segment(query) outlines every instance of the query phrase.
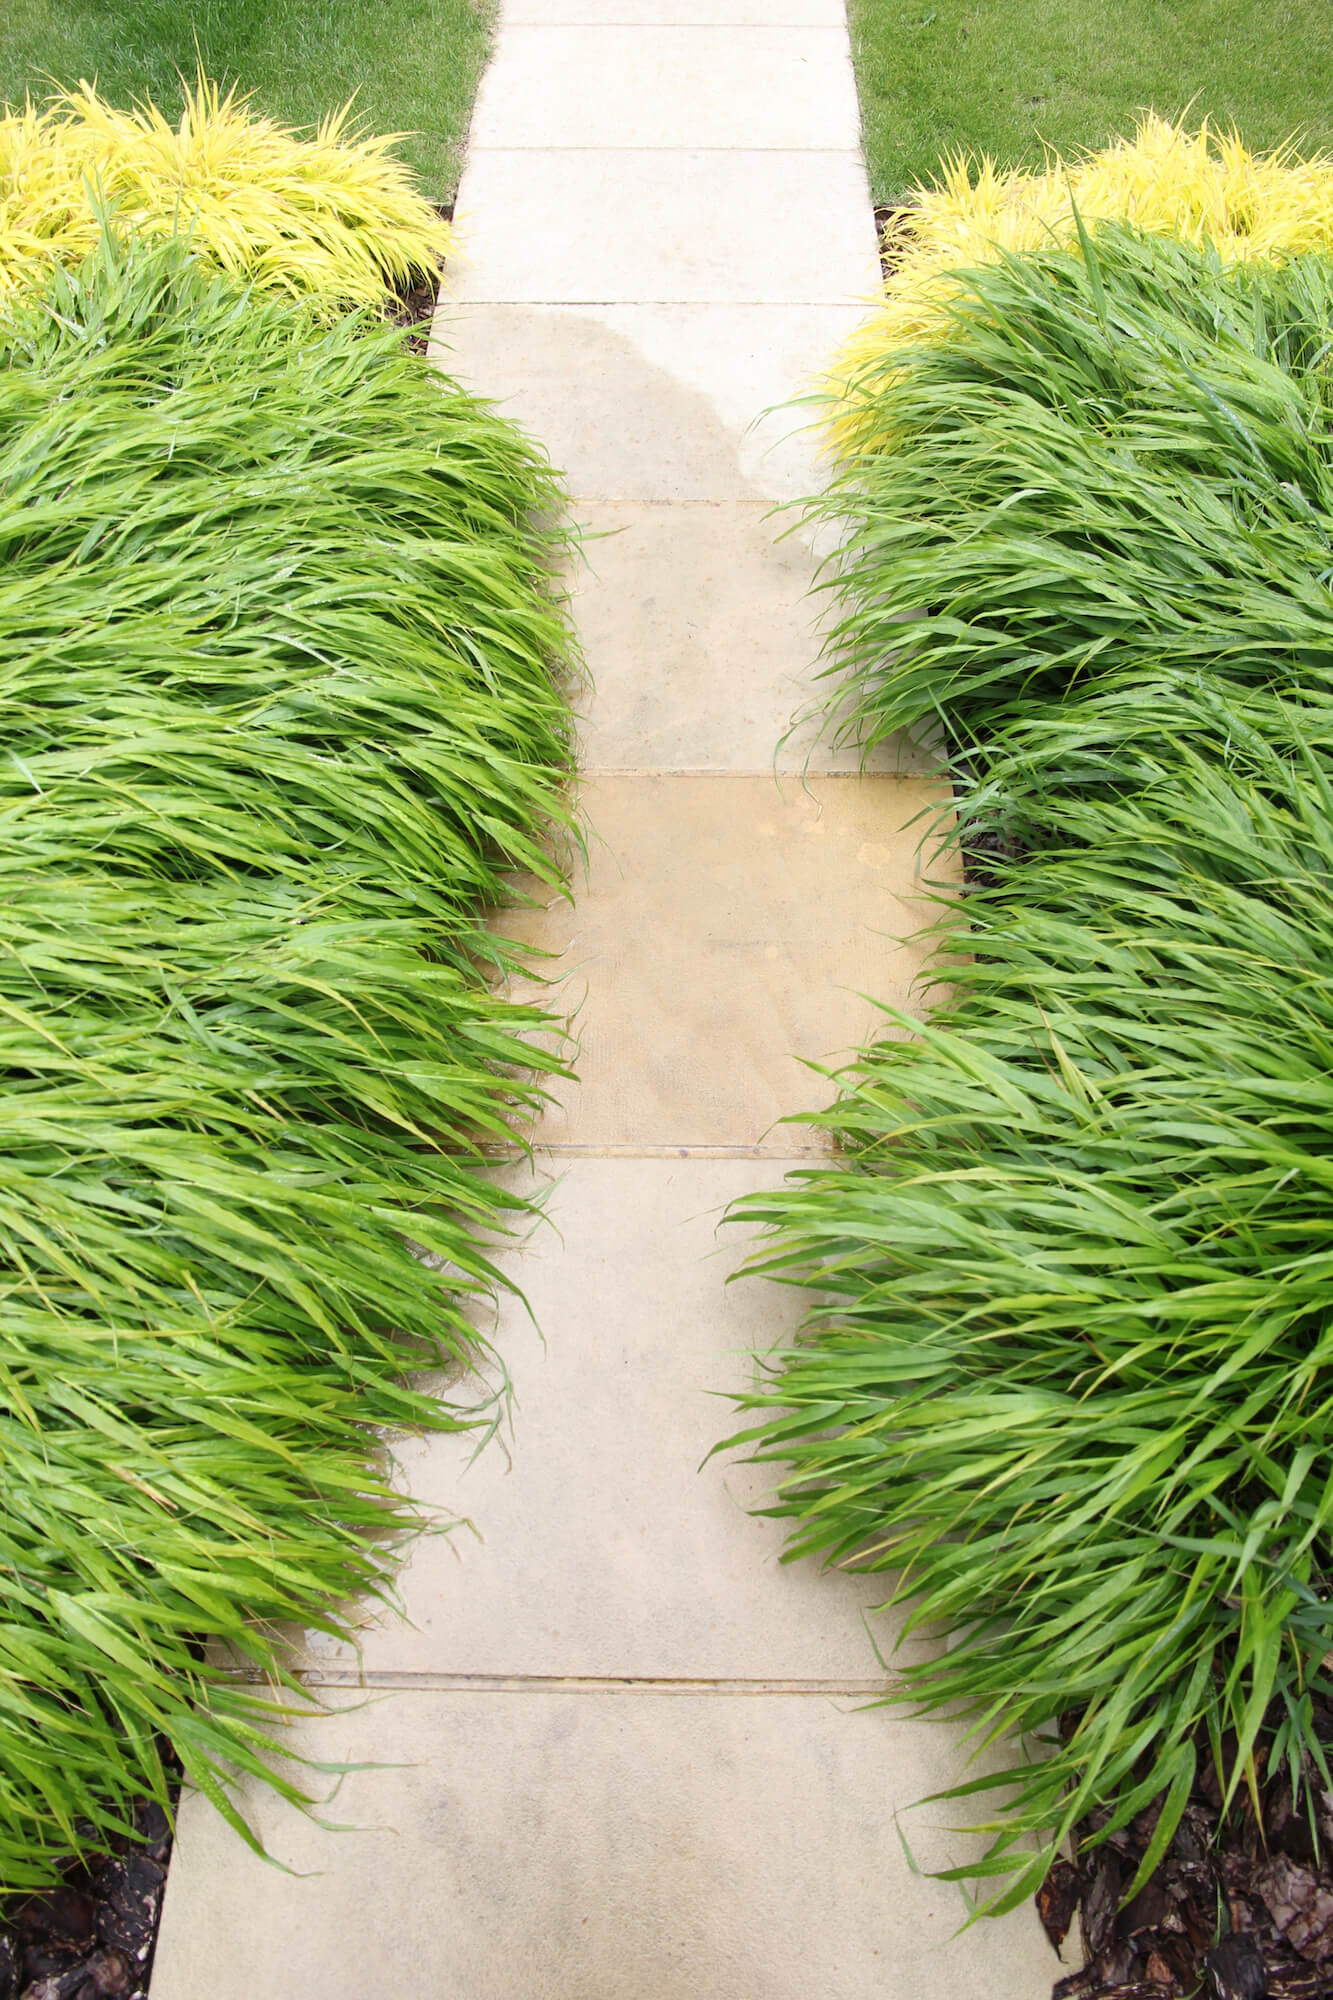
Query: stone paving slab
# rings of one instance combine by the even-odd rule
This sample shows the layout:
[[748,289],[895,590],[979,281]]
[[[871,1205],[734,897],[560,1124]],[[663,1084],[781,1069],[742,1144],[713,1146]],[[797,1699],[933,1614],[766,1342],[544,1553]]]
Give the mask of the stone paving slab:
[[786,407],[792,399],[812,393],[832,354],[864,318],[858,305],[461,305],[447,295],[435,318],[432,353],[442,366],[491,399],[544,445],[574,500],[646,500],[797,499],[821,489],[827,467],[810,424],[816,412]]
[[[859,114],[845,31],[838,27],[630,26],[610,24],[570,26],[505,23],[481,87],[469,134],[473,157],[483,148],[625,148],[680,147],[854,150],[859,139]],[[736,74],[746,75],[746,89],[736,90]]]
[[[912,1876],[902,1860],[894,1814],[959,1774],[951,1731],[815,1695],[468,1691],[396,1693],[353,1713],[290,1730],[292,1746],[322,1758],[398,1766],[350,1773],[327,1810],[329,1819],[365,1830],[330,1834],[267,1798],[255,1802],[259,1827],[289,1874],[250,1855],[198,1797],[186,1804],[170,1876],[152,2000],[368,2000],[384,1994],[448,2000],[1045,2000],[1058,1969],[1030,1908],[958,1937],[965,1911],[956,1888]],[[923,1860],[937,1866],[963,1854],[964,1840],[929,1832],[940,1807],[903,1821]]]
[[[579,767],[588,772],[641,769],[765,771],[857,771],[862,759],[854,743],[835,749],[813,720],[797,721],[829,693],[817,685],[820,599],[812,594],[817,565],[794,528],[796,515],[774,515],[764,502],[647,503],[583,503],[577,512],[586,539],[572,575],[573,608],[594,690],[585,704]],[[877,749],[869,768],[883,772],[929,773],[939,765],[923,744],[900,738]]]
[[816,26],[845,28],[844,0],[505,0],[504,19],[507,24],[588,24],[611,23],[648,26],[663,25],[745,25],[769,28],[784,26]]
[[[365,1669],[495,1675],[878,1679],[892,1639],[888,1621],[864,1617],[888,1592],[884,1577],[827,1573],[814,1564],[780,1565],[781,1527],[750,1513],[772,1490],[772,1470],[709,1454],[743,1421],[730,1397],[753,1381],[752,1355],[794,1335],[802,1303],[791,1289],[756,1280],[727,1286],[753,1238],[721,1218],[739,1195],[782,1183],[787,1163],[711,1158],[550,1158],[549,1224],[501,1260],[522,1287],[533,1317],[515,1300],[504,1305],[493,1337],[516,1396],[507,1434],[478,1453],[468,1438],[438,1437],[396,1447],[399,1483],[419,1500],[475,1527],[417,1541],[400,1583],[407,1621],[384,1616],[358,1635]],[[355,1664],[355,1654],[312,1635],[305,1660]]]
[[908,1007],[928,950],[916,934],[935,912],[919,894],[916,851],[949,794],[939,781],[919,778],[671,776],[591,778],[581,792],[592,841],[587,880],[575,884],[575,903],[505,913],[501,928],[558,956],[548,969],[555,983],[539,997],[558,1012],[577,1008],[579,1085],[560,1086],[539,1127],[542,1143],[598,1147],[770,1146],[789,1155],[819,1136],[774,1126],[780,1118],[830,1102],[834,1085],[802,1065],[848,1059],[880,1018],[870,999]]
[[862,158],[853,151],[637,150],[487,149],[471,155],[460,189],[456,215],[467,260],[452,271],[449,291],[460,300],[493,303],[737,302],[846,304],[871,297],[880,272]]

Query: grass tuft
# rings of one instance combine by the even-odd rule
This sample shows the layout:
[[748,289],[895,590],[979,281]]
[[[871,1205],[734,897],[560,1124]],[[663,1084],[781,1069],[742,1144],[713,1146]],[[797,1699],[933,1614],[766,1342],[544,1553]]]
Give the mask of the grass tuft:
[[335,307],[378,304],[390,288],[436,272],[453,241],[453,230],[418,192],[409,169],[393,154],[397,136],[370,136],[351,127],[350,106],[326,115],[310,139],[252,110],[249,99],[208,81],[201,73],[175,125],[150,101],[126,111],[109,105],[86,83],[43,109],[28,105],[0,116],[0,293],[40,278],[53,264],[77,264],[98,245],[104,208],[111,207],[121,228],[148,242],[186,233],[196,254],[255,287],[315,298]]
[[[512,952],[482,926],[514,866],[560,882],[547,847],[566,825],[568,633],[548,580],[557,536],[534,522],[554,496],[550,472],[513,429],[364,314],[333,323],[205,269],[180,243],[125,249],[108,239],[84,265],[10,301],[0,332],[0,1197],[0,1436],[0,1892],[44,1883],[62,1857],[124,1830],[136,1797],[166,1798],[162,1744],[238,1827],[229,1780],[254,1771],[298,1797],[301,1777],[274,1770],[270,1696],[227,1675],[216,1648],[226,1646],[294,1701],[275,1630],[284,1621],[336,1631],[340,1599],[388,1590],[391,1541],[414,1518],[380,1468],[377,1427],[461,1428],[488,1423],[470,1307],[497,1284],[486,1247],[527,1211],[483,1170],[486,1142],[512,1138],[557,1062],[525,1038],[543,1019],[495,990]],[[465,1374],[451,1401],[410,1385],[407,1370],[436,1364]]]
[[854,448],[859,437],[856,412],[866,413],[864,380],[877,381],[900,349],[950,333],[953,305],[972,268],[1000,257],[1037,255],[1052,247],[1078,248],[1085,227],[1109,221],[1213,250],[1224,265],[1283,262],[1310,252],[1333,253],[1333,157],[1297,158],[1288,147],[1256,155],[1232,132],[1212,130],[1205,122],[1197,131],[1149,113],[1130,138],[1068,161],[1049,155],[1044,170],[1000,169],[988,157],[975,161],[960,152],[944,162],[935,185],[916,188],[891,221],[887,242],[892,265],[876,310],[847,342],[835,366],[835,383],[847,383],[851,409],[835,412],[835,431]]
[[1319,257],[1229,270],[1214,251],[1104,227],[1083,249],[999,258],[959,279],[944,339],[903,349],[864,389],[889,448],[846,460],[825,507],[846,523],[839,646],[863,740],[936,716],[970,781],[959,802],[959,841],[989,834],[987,876],[945,921],[948,989],[925,1022],[894,1015],[817,1122],[838,1134],[845,1158],[738,1206],[769,1233],[752,1266],[811,1295],[805,1330],[748,1402],[752,1420],[735,1442],[784,1469],[771,1510],[789,1523],[789,1552],[886,1572],[906,1630],[949,1642],[903,1669],[895,1700],[964,1719],[982,1763],[950,1793],[987,1837],[984,1859],[952,1872],[988,1882],[984,1911],[1008,1910],[1036,1889],[1059,1845],[1094,1805],[1106,1809],[1099,1842],[1156,1801],[1162,1812],[1132,1896],[1167,1848],[1201,1756],[1213,1759],[1231,1796],[1254,1785],[1257,1759],[1289,1769],[1295,1791],[1327,1780],[1310,1697],[1333,1694],[1333,1258],[1333,596],[1333,266]]

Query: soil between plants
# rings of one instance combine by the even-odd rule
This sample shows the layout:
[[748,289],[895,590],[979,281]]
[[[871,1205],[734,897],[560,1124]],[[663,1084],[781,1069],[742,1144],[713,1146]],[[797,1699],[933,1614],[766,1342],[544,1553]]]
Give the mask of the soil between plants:
[[[1038,1913],[1057,1951],[1077,1918],[1085,1966],[1055,1983],[1051,2000],[1155,2000],[1198,1995],[1201,2000],[1322,2000],[1333,1992],[1333,1795],[1313,1772],[1308,1792],[1295,1804],[1285,1770],[1258,1787],[1258,1811],[1244,1783],[1223,1815],[1223,1790],[1208,1745],[1199,1744],[1199,1777],[1166,1857],[1132,1901],[1120,1907],[1156,1825],[1158,1808],[1152,1806],[1098,1848],[1055,1864],[1037,1898]],[[1333,1705],[1315,1698],[1315,1723],[1320,1743],[1333,1748]],[[1075,1854],[1110,1818],[1102,1808],[1080,1823],[1074,1845]],[[1255,1757],[1257,1771],[1266,1769],[1266,1745]]]
[[[406,331],[408,347],[424,355],[428,349],[430,330],[443,274],[442,270],[431,274],[419,274],[416,281],[396,289],[394,300],[388,310],[388,317]],[[454,204],[431,204],[443,221],[453,223]]]
[[60,1886],[11,1905],[0,1925],[0,2000],[147,2000],[171,1845],[170,1825],[161,1805],[151,1801],[141,1804],[133,1815],[139,1838],[124,1837],[87,1863],[70,1869]]
[[874,213],[881,270],[885,280],[891,277],[901,255],[896,233],[900,221],[914,206],[910,196],[905,195],[894,203],[874,207]]

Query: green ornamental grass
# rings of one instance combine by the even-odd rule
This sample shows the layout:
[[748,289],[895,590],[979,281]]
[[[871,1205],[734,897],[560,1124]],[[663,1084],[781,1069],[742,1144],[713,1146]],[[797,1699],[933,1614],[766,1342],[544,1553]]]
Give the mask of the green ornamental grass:
[[[387,1548],[412,1518],[379,1466],[376,1426],[453,1428],[489,1422],[469,1306],[498,1282],[486,1249],[524,1209],[483,1171],[487,1144],[509,1140],[558,1062],[526,1039],[543,1018],[497,991],[513,951],[482,926],[514,867],[560,882],[549,841],[566,826],[568,632],[548,579],[556,538],[537,513],[553,497],[549,471],[514,430],[364,315],[329,324],[200,269],[178,245],[128,251],[109,241],[80,271],[59,275],[0,323],[0,1190],[0,1891],[46,1882],[60,1858],[123,1828],[135,1796],[166,1797],[165,1746],[235,1824],[229,1777],[258,1771],[299,1796],[301,1776],[274,1764],[269,1697],[222,1666],[223,1645],[298,1703],[275,1632],[283,1620],[335,1631],[338,1599],[388,1589]],[[451,1402],[411,1385],[406,1372],[430,1364],[465,1372]]]
[[1283,267],[1225,268],[1210,252],[1104,225],[1093,257],[1055,251],[977,268],[942,313],[943,337],[870,361],[852,391],[874,407],[874,431],[894,445],[847,456],[818,506],[849,532],[834,582],[842,603],[834,671],[850,680],[852,725],[865,743],[939,716],[955,744],[992,737],[1002,721],[1123,667],[1140,693],[1218,670],[1230,684],[1285,682],[1330,656],[1328,520],[1333,508],[1333,471],[1328,444],[1333,263],[1311,255]]
[[944,341],[908,354],[874,385],[897,449],[843,466],[828,506],[851,526],[839,573],[842,652],[865,739],[937,715],[965,774],[955,838],[987,856],[985,873],[942,924],[950,954],[929,1020],[893,1018],[816,1121],[839,1135],[844,1157],[739,1206],[769,1236],[751,1266],[809,1292],[807,1326],[752,1397],[742,1443],[781,1472],[771,1509],[790,1524],[789,1552],[884,1571],[909,1632],[949,1641],[903,1668],[895,1699],[958,1718],[989,1757],[948,1795],[986,1836],[983,1909],[1003,1911],[1034,1891],[1059,1844],[1094,1805],[1109,1809],[1100,1840],[1157,1800],[1163,1809],[1132,1895],[1170,1843],[1201,1756],[1213,1758],[1233,1798],[1266,1759],[1328,1783],[1310,1708],[1333,1643],[1333,761],[1333,270],[1311,259],[1279,272],[1223,273],[1207,254],[1110,230],[1077,255],[1010,260],[971,275]]

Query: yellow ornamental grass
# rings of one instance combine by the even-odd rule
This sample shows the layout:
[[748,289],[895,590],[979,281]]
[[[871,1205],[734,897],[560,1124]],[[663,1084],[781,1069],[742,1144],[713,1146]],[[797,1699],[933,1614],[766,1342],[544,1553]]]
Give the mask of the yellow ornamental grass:
[[838,404],[830,424],[836,442],[845,447],[862,442],[866,429],[855,386],[859,378],[869,387],[893,352],[917,341],[937,336],[959,272],[1007,254],[1078,245],[1078,221],[1122,220],[1149,232],[1214,246],[1225,261],[1282,260],[1312,250],[1333,252],[1333,159],[1297,159],[1288,148],[1266,156],[1250,152],[1235,133],[1221,134],[1205,124],[1196,132],[1149,113],[1132,138],[1068,163],[1052,156],[1045,171],[1000,170],[986,157],[976,165],[958,156],[944,163],[937,185],[914,191],[910,203],[891,224],[886,247],[894,264],[875,313],[844,346],[832,374]]
[[0,296],[18,284],[39,283],[53,264],[79,262],[99,239],[99,207],[110,206],[121,226],[151,240],[186,231],[196,252],[232,274],[269,288],[344,304],[377,304],[390,286],[435,269],[454,243],[452,229],[416,189],[409,169],[391,151],[397,137],[356,133],[349,124],[350,106],[329,115],[310,139],[254,113],[233,88],[225,94],[201,76],[175,126],[150,102],[122,112],[104,103],[87,83],[42,110],[32,106],[0,116]]

